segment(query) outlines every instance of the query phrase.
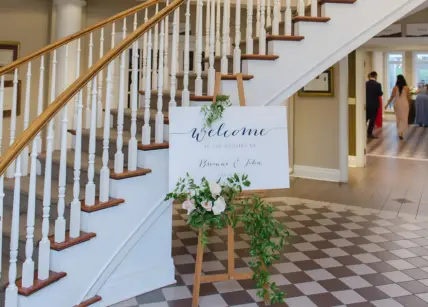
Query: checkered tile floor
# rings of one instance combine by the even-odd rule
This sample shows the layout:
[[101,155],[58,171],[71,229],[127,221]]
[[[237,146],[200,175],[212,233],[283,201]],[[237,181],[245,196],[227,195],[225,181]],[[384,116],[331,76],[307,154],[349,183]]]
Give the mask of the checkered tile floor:
[[[286,304],[290,307],[371,307],[428,307],[428,218],[398,218],[396,214],[378,213],[368,209],[289,198],[280,198],[273,202],[279,210],[276,214],[277,218],[286,224],[295,235],[290,241],[281,258],[271,269],[273,279],[287,294]],[[191,300],[197,237],[195,232],[185,225],[186,214],[179,207],[175,207],[173,219],[173,254],[175,262],[177,284],[151,292],[115,305],[115,307],[191,307]],[[256,296],[255,282],[250,281],[233,281],[201,284],[200,307],[242,306],[249,307],[265,306]],[[207,274],[223,273],[227,267],[226,232],[221,230],[212,232],[204,257],[203,271]],[[247,251],[249,238],[244,233],[242,228],[236,228],[236,265],[239,271],[248,271],[248,255]]]

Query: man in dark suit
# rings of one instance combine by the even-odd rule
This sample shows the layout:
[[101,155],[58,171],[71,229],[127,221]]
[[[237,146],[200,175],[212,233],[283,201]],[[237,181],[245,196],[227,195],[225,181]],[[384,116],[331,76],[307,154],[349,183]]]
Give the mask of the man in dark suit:
[[368,122],[367,137],[372,139],[377,137],[373,135],[373,131],[380,103],[380,99],[383,95],[381,84],[377,82],[377,73],[374,71],[369,74],[369,79],[366,83],[366,119]]

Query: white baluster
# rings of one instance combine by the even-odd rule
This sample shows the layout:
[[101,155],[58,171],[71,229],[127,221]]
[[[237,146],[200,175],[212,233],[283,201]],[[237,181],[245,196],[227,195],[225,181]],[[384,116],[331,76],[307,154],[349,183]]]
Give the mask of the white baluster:
[[[155,121],[155,143],[160,144],[158,143],[163,143],[163,134],[164,116],[162,111],[163,105],[163,70],[164,58],[160,56],[159,63],[158,88],[157,111]],[[164,53],[164,33],[165,21],[161,19],[160,36],[160,42],[159,51],[161,55]]]
[[[44,55],[42,55],[41,58],[40,62],[39,83],[38,97],[37,112],[37,118],[42,113],[43,109],[44,88],[44,77],[45,72],[44,59]],[[42,149],[42,144],[41,135],[40,133],[36,136],[37,152],[40,153]]]
[[199,28],[198,33],[196,37],[197,42],[196,59],[196,70],[195,91],[195,95],[198,96],[202,96],[203,88],[203,81],[201,76],[202,72],[202,50],[203,40],[202,42],[203,36],[203,0],[198,0],[197,13],[199,16],[198,21],[200,22],[197,24],[198,30]]
[[91,122],[89,142],[88,170],[88,181],[85,188],[85,204],[88,206],[94,206],[95,202],[96,187],[94,181],[94,174],[95,170],[94,165],[95,161],[96,141],[96,120],[97,98],[97,76],[95,76],[92,81],[93,85],[92,92],[92,101],[91,118]]
[[171,69],[170,92],[170,99],[169,106],[174,108],[177,104],[176,100],[177,80],[176,76],[177,68],[177,61],[175,60],[178,56],[178,47],[179,31],[178,26],[179,28],[179,18],[180,14],[179,7],[174,11],[173,21],[172,26],[173,24],[172,46],[172,50],[171,58],[172,60],[171,65]]
[[36,199],[36,188],[37,168],[36,170],[37,162],[37,146],[36,141],[32,141],[31,163],[30,178],[28,198],[27,221],[27,231],[25,252],[26,254],[26,259],[23,265],[22,286],[26,288],[33,286],[34,280],[34,267],[35,267],[33,259],[34,239],[35,213]]
[[[5,194],[4,193],[4,175],[1,175],[0,178],[0,233],[3,233],[3,218],[4,198]],[[4,80],[5,78],[3,74],[0,78],[0,114],[2,115],[3,114],[4,106]],[[0,116],[0,157],[3,153],[2,143],[3,139],[2,135],[3,131],[3,117],[4,116]],[[2,237],[4,236],[0,236],[0,248],[4,247],[3,246],[3,242]],[[3,274],[1,267],[0,269],[0,279],[2,278],[2,274]],[[0,253],[0,263],[2,263],[2,253]]]
[[257,0],[256,15],[256,37],[259,37],[260,35],[260,1],[262,0]]
[[[103,71],[102,69],[99,73],[98,82],[98,95],[97,116],[97,128],[102,128],[103,126],[102,116],[103,114]],[[100,39],[100,49],[99,58],[101,59],[104,55],[104,28],[101,28]]]
[[[169,82],[169,41],[170,37],[169,32],[169,16],[168,14],[165,18],[165,27],[164,34],[165,32],[164,39],[164,70],[163,74],[164,78],[163,85],[164,83],[164,88],[168,88]],[[166,3],[167,7],[169,4],[169,0],[167,0]]]
[[[18,88],[18,69],[15,69],[14,72],[13,85],[12,106],[10,124],[10,140],[9,145],[12,145],[14,143],[16,134],[16,128],[17,110]],[[6,177],[9,178],[13,178],[15,174],[15,162],[12,162],[8,169],[7,168]]]
[[233,73],[235,74],[240,73],[241,69],[241,50],[240,46],[241,36],[241,20],[240,22],[241,16],[241,0],[236,0],[235,17],[235,45],[234,52],[233,65],[234,65],[233,69]]
[[[200,17],[199,12],[200,0],[196,0],[196,15],[195,34],[194,36],[195,40],[195,45],[193,55],[194,53],[193,60],[193,71],[196,71],[197,59],[198,46],[199,40],[198,41],[199,35],[199,21]],[[189,69],[190,71],[190,68]]]
[[[60,243],[65,241],[66,221],[64,217],[65,205],[66,182],[67,162],[67,139],[68,117],[68,105],[66,104],[63,108],[61,112],[61,125],[60,158],[60,169],[59,173],[58,194],[58,204],[57,206],[58,216],[55,222],[55,242]],[[65,46],[64,71],[65,72],[64,77],[65,79],[64,84],[68,84],[68,45]]]
[[318,17],[318,0],[312,0],[311,3],[311,16],[314,17]]
[[228,74],[228,61],[227,54],[228,56],[228,51],[227,51],[229,47],[227,38],[229,34],[227,32],[229,31],[227,13],[227,4],[226,2],[230,0],[225,0],[224,4],[223,25],[223,33],[222,50],[221,69],[221,73],[224,74]]
[[285,35],[290,36],[292,35],[292,15],[291,4],[291,0],[286,0],[286,7],[284,19],[285,20],[284,25],[284,31]]
[[[31,62],[29,62],[28,65],[26,77],[25,103],[24,106],[24,114],[23,129],[25,130],[29,127],[30,107],[31,79],[32,75],[31,71],[32,67]],[[21,172],[22,176],[27,176],[28,174],[29,151],[29,147],[27,145],[22,152],[21,155],[22,155],[21,162]]]
[[210,34],[209,41],[210,45],[209,56],[208,82],[208,95],[212,95],[214,94],[215,82],[215,70],[214,66],[215,54],[215,0],[211,0],[210,19]]
[[21,155],[17,155],[16,162],[15,180],[13,201],[12,216],[11,236],[10,241],[9,280],[9,284],[6,291],[5,307],[18,307],[18,289],[15,282],[17,275],[17,261],[19,242],[19,232],[20,210],[20,198],[21,172]]
[[[145,91],[145,95],[144,100],[145,98],[144,113],[144,125],[142,129],[142,145],[146,145],[150,144],[151,135],[150,118],[150,103],[151,97],[150,93],[151,87],[151,79],[146,77]],[[148,33],[147,50],[147,54],[150,55],[152,46],[152,33],[151,28]],[[151,68],[151,58],[152,57],[148,56],[147,61],[147,76],[150,76]]]
[[280,0],[273,0],[274,2],[273,15],[272,30],[272,34],[274,35],[278,35],[279,33],[279,28],[280,16],[281,5]]
[[305,5],[304,0],[298,0],[297,5],[298,16],[305,16]]
[[[120,64],[119,89],[118,117],[117,115],[117,139],[116,143],[117,147],[117,151],[115,155],[115,162],[114,173],[123,173],[124,169],[124,155],[122,150],[123,144],[123,134],[124,112],[124,103],[126,92],[127,92],[125,82],[125,75],[126,55],[126,51],[121,53]],[[126,18],[124,18],[123,25],[123,34],[122,39],[126,39]],[[151,73],[147,74],[147,79],[150,79],[150,74]]]
[[113,87],[112,78],[113,74],[114,62],[109,64],[107,71],[107,80],[106,102],[105,109],[104,128],[103,151],[102,160],[103,166],[100,173],[100,194],[99,196],[100,202],[107,202],[109,199],[109,194],[110,170],[108,166],[109,156],[110,129],[110,111],[112,96],[112,85]]
[[[142,87],[144,87],[146,83],[147,73],[146,68],[147,70],[147,56],[148,58],[147,51],[147,47],[146,49],[147,43],[147,32],[145,32],[143,36],[143,55],[142,64],[142,82],[141,80]],[[145,10],[145,15],[144,22],[145,24],[148,20],[148,9]],[[151,74],[148,74],[148,76],[151,76]]]
[[221,20],[221,0],[217,0],[216,20],[216,32],[215,45],[215,55],[217,56],[221,56],[221,34],[220,30]]
[[[70,213],[70,238],[76,238],[80,236],[80,217],[81,213],[80,190],[81,155],[82,133],[82,116],[83,108],[82,101],[83,89],[76,95],[75,102],[76,109],[75,116],[75,127],[76,133],[75,137],[74,162],[74,171],[73,194],[73,201],[71,202]],[[79,78],[80,72],[81,43],[82,41],[78,38],[77,44],[76,67],[76,79]]]
[[[210,4],[210,0],[206,0],[206,11],[205,22],[206,20],[205,29],[206,33],[205,34],[205,48],[204,53],[205,51],[205,57],[207,57],[209,56],[210,48],[210,22],[211,16],[210,11],[211,9]],[[214,1],[216,0],[211,0]]]
[[225,4],[226,8],[225,13],[227,17],[227,25],[226,30],[227,36],[226,34],[227,44],[227,55],[230,55],[231,53],[231,42],[230,31],[230,19],[231,5],[230,0],[225,0]]
[[[100,202],[107,202],[109,199],[109,194],[110,170],[108,165],[109,159],[110,130],[111,103],[113,96],[113,79],[115,63],[113,62],[109,64],[107,71],[107,80],[106,99],[104,124],[103,139],[103,151],[102,160],[103,166],[100,173],[100,194],[99,196]],[[115,30],[115,25],[113,22],[112,29],[112,36],[114,36]],[[111,49],[113,49],[115,45],[114,39],[111,43]]]
[[[158,71],[158,55],[159,31],[159,27],[158,23],[157,23],[154,28],[154,36],[153,55],[153,61],[152,65],[153,69],[152,70],[152,89],[155,90],[157,89]],[[158,12],[159,5],[157,4],[156,4],[156,15]]]
[[266,54],[266,38],[265,19],[265,0],[260,0],[261,3],[260,8],[260,20],[261,18],[260,27],[259,46],[259,54],[264,55]]
[[[136,137],[137,127],[136,121],[137,121],[138,95],[138,69],[139,71],[138,62],[138,58],[139,40],[137,40],[133,43],[132,56],[133,54],[132,63],[132,71],[131,104],[131,137],[128,143],[128,171],[135,171],[137,168],[137,159],[138,145]],[[137,13],[134,16],[134,32],[137,26]],[[163,44],[162,40],[163,36],[163,33],[161,33],[161,44]],[[161,68],[159,68],[159,73],[161,73]],[[159,58],[163,60],[162,56]],[[162,55],[162,52],[159,53]]]
[[[116,29],[116,25],[113,21],[112,26],[111,35],[111,39],[110,50],[114,48],[115,46]],[[112,88],[114,88],[114,74],[113,72],[112,79]],[[114,69],[113,70],[114,72]]]
[[[43,281],[49,277],[50,259],[50,242],[48,238],[50,222],[49,222],[51,198],[51,187],[52,165],[52,157],[54,133],[54,120],[50,120],[48,124],[46,140],[46,155],[44,179],[43,204],[42,240],[39,243],[38,272],[38,278]],[[53,55],[51,76],[52,74],[52,79],[50,93],[50,99],[52,102],[55,98],[56,88],[56,76],[57,52],[58,51],[54,50]]]
[[192,0],[187,0],[186,6],[185,21],[185,35],[184,58],[184,72],[183,81],[182,102],[182,106],[189,106],[190,102],[190,94],[188,86],[189,84],[189,61],[190,39],[190,1]]
[[266,27],[270,27],[272,24],[271,7],[271,0],[264,0],[267,1],[266,12]]
[[[92,93],[91,86],[92,86],[91,82],[88,82],[87,89],[86,101],[85,120],[85,129],[89,129],[91,125],[91,116],[90,112],[91,112],[90,108],[91,102],[91,91]],[[90,33],[89,51],[88,68],[92,67],[93,61],[93,33]]]
[[253,36],[252,38],[253,32],[253,0],[247,0],[247,19],[246,38],[246,54],[253,54]]

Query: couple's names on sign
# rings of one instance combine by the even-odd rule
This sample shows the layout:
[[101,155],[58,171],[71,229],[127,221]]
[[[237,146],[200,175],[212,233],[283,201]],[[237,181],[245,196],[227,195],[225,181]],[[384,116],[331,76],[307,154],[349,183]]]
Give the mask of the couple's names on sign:
[[210,127],[205,127],[204,118],[199,107],[172,107],[169,112],[170,126],[169,179],[170,189],[174,188],[179,178],[183,177],[188,173],[198,182],[205,176],[210,182],[236,174],[247,174],[252,184],[250,189],[276,189],[289,187],[288,131],[286,107],[231,107],[226,109],[221,119],[217,121]]

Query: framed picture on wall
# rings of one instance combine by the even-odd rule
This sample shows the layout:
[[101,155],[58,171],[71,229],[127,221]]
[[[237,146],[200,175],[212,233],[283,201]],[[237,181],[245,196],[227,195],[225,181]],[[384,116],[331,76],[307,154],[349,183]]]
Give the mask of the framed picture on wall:
[[[12,112],[13,98],[13,81],[5,81],[4,84],[4,95],[3,116],[5,117],[10,117]],[[19,116],[21,112],[21,80],[18,81],[17,94],[17,116]]]
[[333,67],[331,67],[318,76],[303,87],[298,93],[299,96],[334,96],[334,74]]
[[0,68],[9,64],[18,59],[19,53],[19,43],[15,42],[0,42]]

